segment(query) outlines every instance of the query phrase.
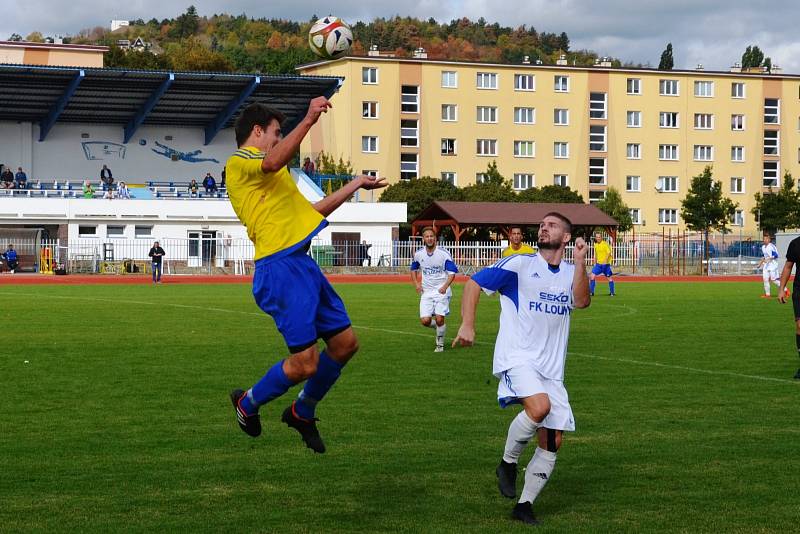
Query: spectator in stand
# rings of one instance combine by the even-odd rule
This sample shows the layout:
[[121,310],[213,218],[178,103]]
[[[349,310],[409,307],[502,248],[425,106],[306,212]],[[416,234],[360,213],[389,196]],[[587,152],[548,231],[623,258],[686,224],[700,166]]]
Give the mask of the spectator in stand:
[[2,181],[2,187],[6,189],[12,189],[15,187],[14,180],[14,174],[9,167],[5,167],[3,171],[0,175],[0,181]]
[[220,188],[225,189],[226,187],[226,170],[224,166],[221,173],[221,179]]
[[8,248],[4,254],[7,264],[8,268],[11,273],[15,273],[15,271],[18,267],[17,252],[13,249],[13,244],[9,244]]
[[92,186],[89,180],[85,180],[82,189],[84,198],[90,199],[94,197],[94,191]]
[[192,197],[196,197],[198,194],[198,190],[199,188],[197,183],[196,180],[192,179],[191,182],[188,187],[188,191]]
[[204,187],[207,194],[215,192],[217,188],[216,186],[216,182],[213,176],[208,172],[202,182],[203,187]]
[[109,188],[109,189],[106,190],[102,198],[105,199],[113,200],[114,196],[113,190]]
[[302,169],[304,173],[310,177],[314,177],[316,170],[315,164],[311,161],[309,157],[306,157],[303,164]]
[[15,176],[16,187],[20,189],[27,189],[27,174],[23,171],[22,167],[18,167],[18,170]]
[[124,181],[120,181],[117,187],[117,199],[130,199],[130,193],[127,186]]
[[161,283],[162,265],[162,259],[165,254],[164,249],[160,245],[158,241],[156,241],[150,250],[148,255],[151,257],[152,265],[152,278],[154,284]]
[[114,181],[112,173],[110,169],[104,164],[100,173],[100,178],[103,185],[103,191],[109,190]]

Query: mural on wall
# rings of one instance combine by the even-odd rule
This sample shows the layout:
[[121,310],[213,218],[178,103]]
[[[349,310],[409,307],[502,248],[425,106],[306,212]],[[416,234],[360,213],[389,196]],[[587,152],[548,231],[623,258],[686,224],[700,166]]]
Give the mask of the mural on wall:
[[113,142],[99,141],[93,141],[89,142],[83,142],[81,143],[84,154],[87,160],[125,159],[126,151],[125,145]]
[[198,155],[202,153],[202,150],[197,150],[189,152],[181,152],[158,142],[154,142],[158,149],[154,148],[150,149],[155,153],[170,159],[173,161],[182,161],[192,163],[206,162],[211,161],[209,162],[219,163],[219,160],[212,158],[199,158]]

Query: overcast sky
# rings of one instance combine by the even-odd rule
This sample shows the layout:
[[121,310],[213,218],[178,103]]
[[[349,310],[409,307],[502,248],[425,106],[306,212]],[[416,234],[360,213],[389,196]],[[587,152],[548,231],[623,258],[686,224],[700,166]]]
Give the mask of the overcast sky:
[[796,0],[636,0],[407,0],[403,2],[383,0],[340,0],[336,2],[313,0],[230,0],[226,2],[207,0],[129,0],[121,2],[102,0],[0,0],[0,39],[7,39],[13,32],[24,36],[36,30],[46,35],[72,35],[85,28],[109,25],[111,19],[161,19],[177,16],[193,3],[201,16],[224,12],[259,17],[307,20],[313,15],[337,15],[350,22],[397,15],[424,18],[432,17],[441,22],[465,16],[474,20],[482,16],[488,21],[508,26],[528,25],[541,31],[569,33],[572,49],[585,48],[623,60],[658,65],[660,55],[667,42],[673,43],[676,68],[694,68],[700,62],[708,69],[726,70],[739,59],[747,45],[756,44],[787,73],[800,73],[800,3]]

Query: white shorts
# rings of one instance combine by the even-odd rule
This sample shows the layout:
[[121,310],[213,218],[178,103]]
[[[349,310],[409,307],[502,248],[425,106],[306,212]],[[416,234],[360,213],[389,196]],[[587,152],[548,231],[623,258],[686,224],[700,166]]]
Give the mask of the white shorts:
[[449,315],[449,304],[451,296],[447,294],[443,295],[437,292],[427,292],[422,294],[420,300],[420,318],[431,317],[435,315],[445,316]]
[[762,276],[764,280],[779,280],[779,274],[777,264],[774,267],[764,266]]
[[499,373],[498,398],[499,405],[504,408],[510,404],[521,403],[520,399],[541,393],[548,395],[552,409],[542,422],[543,427],[555,430],[570,431],[575,431],[574,418],[568,398],[567,392],[562,381],[545,378],[535,369],[530,365],[524,364]]

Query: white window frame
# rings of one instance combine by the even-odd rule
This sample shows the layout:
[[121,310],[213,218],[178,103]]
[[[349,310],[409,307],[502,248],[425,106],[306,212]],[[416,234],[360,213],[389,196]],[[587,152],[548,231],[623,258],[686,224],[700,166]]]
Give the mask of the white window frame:
[[641,192],[641,175],[626,175],[626,192]]
[[488,176],[487,173],[481,172],[480,173],[476,173],[475,178],[475,182],[476,184],[483,183],[487,180]]
[[[764,130],[763,154],[767,156],[780,156],[780,130]],[[775,134],[774,138],[766,136],[768,133]]]
[[730,194],[744,194],[746,187],[746,181],[744,177],[730,177]]
[[[366,153],[370,154],[379,153],[379,140],[378,136],[362,136],[362,153]],[[374,141],[374,151],[373,148],[373,139]],[[365,145],[367,149],[365,151]],[[366,140],[366,145],[364,144]]]
[[450,183],[456,186],[458,185],[457,180],[457,173],[453,171],[442,171],[440,176],[442,180]]
[[745,114],[731,114],[731,131],[745,131]]
[[569,174],[553,174],[553,184],[557,186],[565,187],[569,187]]
[[709,98],[714,97],[714,82],[709,80],[696,80],[694,83],[694,97]]
[[659,176],[656,182],[656,191],[664,193],[679,193],[679,176]]
[[554,150],[553,154],[555,159],[569,159],[569,143],[564,141],[554,141]]
[[[375,120],[379,118],[379,110],[380,106],[378,101],[362,101],[362,119]],[[374,107],[374,115],[372,112]]]
[[497,73],[487,72],[477,72],[476,81],[476,88],[483,90],[498,90],[498,79],[499,77]]
[[[78,238],[99,238],[98,227],[97,225],[78,225]],[[91,232],[85,231],[87,230],[91,230]]]
[[[780,165],[780,161],[764,161],[762,169],[762,187],[779,187]],[[768,164],[771,168],[774,164],[775,169],[767,169]]]
[[[419,138],[419,120],[415,119],[401,119],[401,144],[400,142],[401,147],[420,147]],[[414,140],[413,144],[403,141],[405,140]],[[409,124],[403,125],[403,123],[416,123],[413,127]]]
[[[458,104],[442,104],[442,122],[457,122],[458,118]],[[445,118],[449,113],[451,109],[453,112],[453,118]]]
[[[421,104],[421,97],[420,99],[421,90],[421,86],[405,85],[401,85],[401,113],[408,113],[417,114],[420,112]],[[406,88],[416,88],[416,93],[407,92]],[[405,107],[412,107],[415,109],[402,109]]]
[[[569,109],[565,108],[554,108],[554,125],[561,126],[569,126]],[[562,122],[559,122],[562,118],[566,120]]]
[[[589,97],[589,118],[593,120],[603,120],[607,118],[607,99],[608,97],[607,93],[594,92],[590,92]],[[602,95],[602,99],[598,100],[596,95]]]
[[134,230],[134,234],[135,238],[146,239],[150,239],[153,237],[153,233],[154,225],[149,225],[145,224],[143,225],[135,225]]
[[680,127],[680,112],[667,112],[663,111],[659,113],[659,127],[661,128],[676,129]]
[[[377,85],[379,82],[378,67],[362,67],[362,85]],[[374,73],[374,81],[372,75]]]
[[710,113],[694,113],[694,129],[703,130],[712,130],[714,127],[714,115]]
[[513,153],[514,157],[519,158],[535,158],[535,141],[529,140],[515,140],[513,146]]
[[[458,71],[447,71],[443,70],[441,73],[441,88],[458,88]],[[452,84],[449,83],[451,77],[452,79]]]
[[515,91],[520,91],[531,92],[535,91],[535,75],[531,74],[514,74],[514,87]]
[[[535,174],[531,173],[515,173],[513,177],[513,189],[517,191],[522,191],[530,188],[535,186]],[[523,185],[523,179],[526,182]]]
[[[608,178],[607,167],[608,164],[606,158],[589,158],[589,185],[607,185]],[[596,173],[596,169],[602,169],[602,175]],[[602,167],[600,167],[595,163],[598,161],[602,161]],[[592,181],[597,179],[597,177],[603,178],[602,181]]]
[[658,215],[658,224],[665,225],[678,225],[678,210],[674,208],[659,208]]
[[[535,108],[531,107],[514,107],[514,123],[516,124],[531,125],[536,123],[536,112]],[[531,119],[529,120],[520,120],[524,118],[525,119]],[[521,115],[530,115],[524,117]]]
[[626,83],[626,94],[631,95],[642,95],[641,88],[641,78],[627,78]]
[[607,194],[607,190],[589,190],[589,200],[588,198],[590,204],[594,204],[606,198]]
[[745,162],[745,147],[740,145],[731,145],[731,162]]
[[495,106],[476,106],[476,122],[483,124],[496,124],[498,121],[498,108]]
[[641,118],[642,114],[641,111],[631,110],[626,112],[626,126],[630,128],[642,128],[642,123]]
[[641,143],[627,143],[626,148],[626,158],[633,160],[638,160],[642,159],[641,152]]
[[570,77],[567,75],[554,75],[554,92],[563,93],[568,93],[570,90]]
[[707,162],[714,161],[714,149],[713,145],[694,145],[693,150],[694,161],[700,161]]
[[[589,130],[589,150],[597,152],[607,152],[607,128],[603,125],[590,125]],[[602,133],[597,132],[598,129],[602,129]]]
[[659,79],[659,96],[680,96],[680,87],[679,80],[673,79]]
[[496,157],[498,154],[498,144],[497,139],[493,139],[479,138],[476,144],[476,155],[480,157]]
[[735,209],[734,213],[733,213],[729,219],[729,223],[733,226],[740,226],[738,227],[744,226],[744,210],[740,209]]
[[742,99],[746,98],[746,84],[743,82],[731,82],[731,98]]
[[361,174],[374,177],[378,177],[380,175],[379,174],[378,170],[363,170],[362,169]]
[[[457,149],[457,138],[442,138],[440,146],[441,150],[440,155],[448,157],[452,156],[456,156],[458,154]],[[450,151],[450,147],[452,144],[452,151]]]
[[[419,178],[419,154],[413,153],[400,153],[400,180],[409,180]],[[415,160],[413,163],[413,169],[411,166],[412,162],[407,161],[403,161],[403,156],[415,156]],[[413,176],[404,177],[404,174],[413,174]]]
[[[780,125],[781,102],[780,99],[768,98],[764,98],[764,123],[772,125]],[[776,101],[776,105],[767,105],[767,101],[772,101],[772,100]],[[770,120],[773,116],[775,120]]]
[[659,146],[658,159],[662,161],[679,161],[679,145],[675,144],[660,144]]
[[641,212],[640,208],[629,208],[629,212],[631,216],[632,224],[637,225],[641,225]]
[[[107,238],[125,238],[125,233],[126,225],[112,225],[110,224],[106,226],[106,234]],[[111,231],[112,228],[120,231],[112,233]]]

